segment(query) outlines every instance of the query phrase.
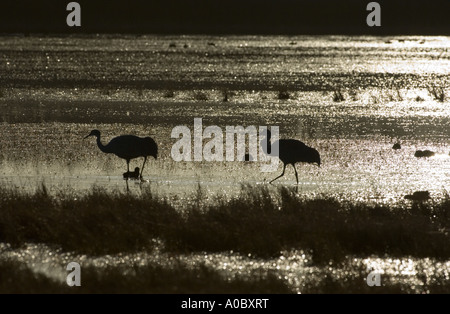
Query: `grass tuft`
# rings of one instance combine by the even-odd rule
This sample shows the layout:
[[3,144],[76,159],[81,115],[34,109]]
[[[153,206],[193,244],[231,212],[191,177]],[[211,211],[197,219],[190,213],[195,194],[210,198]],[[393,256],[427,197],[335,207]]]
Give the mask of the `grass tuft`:
[[174,98],[175,96],[175,95],[174,91],[169,89],[169,90],[164,91],[163,97],[166,98]]
[[345,101],[345,99],[340,89],[336,89],[333,93],[333,100],[334,102],[338,102]]
[[290,93],[286,90],[280,90],[278,93],[278,99],[281,100],[287,100],[291,98],[291,97]]
[[208,97],[206,93],[202,91],[194,91],[193,96],[194,100],[199,101],[207,101],[208,99]]
[[446,97],[444,89],[442,87],[438,87],[433,85],[434,86],[428,87],[428,91],[433,98],[437,101],[441,102],[445,102],[444,101]]
[[100,188],[95,188],[87,195],[79,197],[71,195],[51,196],[43,185],[32,194],[20,194],[12,190],[0,189],[1,208],[0,213],[0,241],[16,247],[29,242],[57,245],[64,250],[94,255],[152,250],[156,239],[160,239],[164,243],[166,251],[180,253],[201,252],[219,252],[230,251],[262,257],[276,257],[284,250],[301,249],[312,253],[313,263],[322,264],[331,261],[339,262],[349,255],[364,257],[370,255],[401,257],[406,256],[446,259],[450,258],[450,234],[450,198],[445,199],[438,203],[427,202],[415,203],[408,207],[340,201],[326,197],[306,199],[299,196],[290,188],[282,187],[275,192],[266,187],[243,186],[240,195],[230,200],[218,197],[213,203],[194,202],[182,211],[177,210],[165,200],[158,199],[148,192],[137,195],[116,192],[109,193]]

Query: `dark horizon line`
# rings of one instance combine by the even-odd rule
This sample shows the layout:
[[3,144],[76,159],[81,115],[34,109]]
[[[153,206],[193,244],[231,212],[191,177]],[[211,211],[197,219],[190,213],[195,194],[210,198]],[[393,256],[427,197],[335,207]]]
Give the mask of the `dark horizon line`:
[[60,30],[56,31],[40,30],[28,30],[0,31],[0,36],[30,36],[34,35],[45,36],[70,36],[111,35],[123,36],[132,35],[140,36],[149,35],[161,35],[168,36],[187,35],[210,36],[372,36],[376,37],[395,36],[450,36],[448,30],[431,30],[427,31],[410,29],[406,30],[378,31],[359,31],[355,30],[343,31],[335,31],[319,30],[306,32],[302,31],[272,31],[270,32],[257,30],[253,31],[224,31],[220,30],[216,31],[186,30],[165,31],[145,30],[113,30],[70,31]]
[[99,33],[110,34],[155,34],[242,35],[378,35],[382,36],[393,35],[439,35],[450,36],[450,24],[448,16],[450,0],[429,0],[425,2],[414,0],[378,0],[381,6],[381,26],[369,27],[366,22],[367,12],[366,5],[370,0],[230,0],[225,1],[201,0],[103,0],[94,1],[77,0],[81,6],[81,27],[69,27],[66,23],[67,11],[66,6],[69,1],[63,2],[55,0],[16,0],[0,2],[0,33],[26,33],[95,34]]

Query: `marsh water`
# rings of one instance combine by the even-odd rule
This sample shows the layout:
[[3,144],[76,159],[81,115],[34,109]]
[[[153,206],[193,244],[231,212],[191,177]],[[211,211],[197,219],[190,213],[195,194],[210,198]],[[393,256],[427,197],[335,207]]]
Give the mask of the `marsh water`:
[[[43,182],[51,192],[71,190],[82,194],[98,184],[106,189],[126,191],[126,183],[121,177],[127,166],[124,160],[100,152],[93,138],[83,139],[93,129],[101,130],[104,145],[116,135],[129,134],[153,137],[159,146],[159,159],[149,159],[144,171],[146,183],[128,182],[129,190],[139,193],[143,186],[181,206],[201,187],[206,198],[219,194],[230,198],[241,190],[241,184],[265,184],[282,172],[282,165],[274,173],[262,173],[258,162],[210,162],[206,161],[176,162],[171,158],[171,148],[177,140],[170,136],[174,127],[184,125],[193,130],[194,118],[202,118],[203,127],[215,125],[225,130],[226,126],[280,126],[280,138],[295,138],[319,150],[322,161],[321,167],[298,163],[299,179],[298,193],[308,196],[327,195],[344,199],[380,202],[407,203],[403,195],[422,190],[430,191],[433,201],[446,196],[450,187],[450,108],[448,100],[450,77],[450,38],[418,36],[398,37],[290,36],[152,36],[96,35],[67,37],[66,36],[0,36],[0,181],[3,186],[27,192],[33,191]],[[285,175],[273,184],[295,186],[294,170],[288,166]],[[414,151],[426,149],[436,152],[433,157],[415,158]],[[140,159],[132,161],[130,168],[142,167]],[[402,149],[392,148],[398,141]]]

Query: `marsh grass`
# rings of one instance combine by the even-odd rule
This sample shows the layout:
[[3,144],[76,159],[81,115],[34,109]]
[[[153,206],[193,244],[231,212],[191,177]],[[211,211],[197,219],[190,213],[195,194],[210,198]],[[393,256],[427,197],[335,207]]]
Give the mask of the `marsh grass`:
[[0,189],[1,208],[0,223],[0,241],[16,247],[29,242],[57,245],[64,250],[94,255],[152,250],[154,239],[160,239],[164,244],[165,251],[177,253],[232,251],[264,258],[278,256],[282,250],[302,249],[311,253],[313,263],[324,264],[330,261],[340,262],[350,255],[365,257],[369,255],[396,257],[408,256],[446,259],[450,257],[449,235],[450,223],[450,202],[448,198],[438,203],[414,203],[410,206],[399,206],[340,201],[328,197],[304,198],[291,189],[282,187],[275,191],[267,187],[243,186],[240,195],[230,200],[219,196],[212,203],[201,202],[202,193],[197,193],[198,201],[186,206],[184,210],[177,210],[166,200],[158,198],[148,192],[137,195],[118,192],[107,192],[100,188],[94,188],[89,194],[82,196],[67,194],[52,197],[43,185],[33,194],[22,194],[6,188]]
[[448,228],[450,219],[449,212],[450,204],[448,200],[433,208],[428,204],[415,204],[410,208],[393,208],[383,205],[343,202],[330,198],[305,199],[297,196],[294,192],[286,188],[280,188],[280,203],[271,196],[267,188],[244,188],[241,196],[228,202],[221,201],[205,209],[192,208],[184,224],[174,229],[168,243],[169,249],[182,248],[187,251],[196,250],[214,251],[233,250],[246,254],[251,253],[264,257],[277,256],[281,250],[296,248],[311,250],[314,263],[325,263],[330,260],[341,261],[349,254],[362,256],[373,254],[397,256],[410,255],[421,257],[429,256],[446,258],[450,257],[448,246],[449,235],[438,230]]
[[197,101],[207,101],[208,99],[208,94],[207,96],[206,92],[202,91],[194,91],[193,94],[193,99]]
[[398,101],[403,101],[404,99],[399,88],[398,87],[394,87],[391,89],[389,89],[385,91],[386,94],[384,98],[391,102]]
[[285,90],[279,90],[278,93],[277,98],[280,100],[287,100],[291,98],[291,93],[290,95],[289,91]]
[[100,188],[94,187],[90,193],[83,196],[68,195],[50,196],[44,184],[33,194],[23,194],[7,189],[0,189],[2,219],[0,217],[0,241],[9,243],[14,246],[18,246],[26,242],[30,242],[53,244],[61,246],[64,250],[82,252],[89,254],[98,254],[134,251],[152,248],[151,239],[156,237],[163,232],[162,227],[175,222],[179,217],[174,208],[164,201],[154,199],[151,193],[144,193],[138,197],[117,192],[109,193]]
[[174,90],[170,89],[165,91],[164,90],[163,97],[166,98],[173,98],[175,97],[175,93]]
[[434,99],[435,100],[443,103],[446,97],[444,89],[442,87],[438,87],[433,85],[433,86],[428,87],[428,91],[430,94]]
[[336,102],[340,102],[345,101],[345,98],[342,93],[340,89],[339,88],[335,90],[334,89],[333,96],[333,101]]

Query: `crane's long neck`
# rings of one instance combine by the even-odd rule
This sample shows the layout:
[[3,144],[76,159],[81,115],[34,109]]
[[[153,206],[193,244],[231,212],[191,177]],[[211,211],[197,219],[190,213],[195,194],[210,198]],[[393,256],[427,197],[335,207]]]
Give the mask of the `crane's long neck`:
[[101,151],[105,153],[109,153],[110,152],[107,146],[103,145],[100,138],[100,135],[98,135],[96,139],[97,143],[98,146]]

